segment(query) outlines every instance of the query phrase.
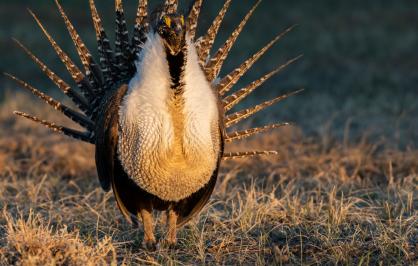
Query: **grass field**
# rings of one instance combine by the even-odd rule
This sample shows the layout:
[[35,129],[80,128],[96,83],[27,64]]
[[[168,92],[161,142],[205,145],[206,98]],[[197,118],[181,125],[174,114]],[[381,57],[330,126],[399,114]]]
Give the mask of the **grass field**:
[[[141,248],[142,229],[136,229],[127,224],[117,208],[112,194],[101,191],[96,177],[92,147],[57,135],[51,135],[46,130],[10,116],[10,109],[28,108],[31,98],[19,96],[17,101],[11,100],[1,108],[0,124],[3,129],[0,134],[0,210],[0,261],[4,264],[41,265],[54,264],[75,265],[121,263],[141,263],[173,265],[182,264],[240,264],[247,265],[284,264],[333,264],[382,265],[411,264],[418,262],[418,197],[417,193],[418,171],[418,150],[399,151],[384,142],[370,143],[365,139],[357,143],[337,142],[325,135],[321,139],[305,137],[297,128],[283,129],[264,138],[256,139],[229,148],[238,149],[248,145],[274,148],[280,151],[278,158],[231,161],[223,164],[216,190],[210,202],[199,216],[180,231],[176,250],[161,249],[155,252],[147,252]],[[33,111],[53,120],[65,122],[47,109],[32,107]],[[158,229],[159,237],[164,233]]]
[[[263,124],[269,121],[292,121],[296,126],[279,129],[264,136],[237,143],[227,149],[242,150],[252,146],[279,150],[278,157],[223,162],[216,188],[210,202],[198,216],[180,231],[177,248],[149,252],[141,248],[142,229],[132,228],[119,212],[112,194],[101,191],[95,168],[93,147],[52,133],[36,125],[13,116],[12,111],[21,110],[61,124],[70,125],[69,121],[25,93],[18,92],[17,85],[0,77],[0,265],[95,265],[120,264],[179,265],[204,264],[215,265],[314,265],[416,265],[418,261],[418,52],[418,2],[406,0],[392,1],[375,0],[367,1],[308,1],[302,0],[286,1],[264,0],[226,64],[225,74],[279,32],[293,24],[300,24],[250,72],[238,86],[244,85],[292,57],[304,53],[304,58],[270,81],[239,108],[253,104],[287,91],[305,86],[305,92],[270,109],[248,123]],[[38,13],[60,44],[75,58],[75,52],[52,1],[5,0],[0,3],[0,70],[13,73],[57,97],[63,97],[10,40],[13,35],[27,44],[58,73],[65,73],[64,68],[24,9],[29,6]],[[94,37],[86,0],[62,1],[89,47],[94,47]],[[235,0],[231,14],[224,25],[223,38],[233,29],[250,5]],[[202,31],[223,1],[206,1]],[[112,28],[112,3],[96,1],[106,20],[107,28]],[[126,1],[126,9],[132,21],[136,1]],[[164,228],[156,230],[159,237],[164,235]]]

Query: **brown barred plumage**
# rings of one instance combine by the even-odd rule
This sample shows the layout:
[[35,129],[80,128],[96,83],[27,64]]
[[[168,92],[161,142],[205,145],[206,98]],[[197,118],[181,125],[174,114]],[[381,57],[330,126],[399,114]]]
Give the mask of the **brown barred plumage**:
[[55,125],[57,124],[44,120],[40,119],[36,117],[26,113],[17,111],[12,112],[16,115],[23,117],[32,121],[36,123],[38,123],[46,127],[55,132],[64,134],[73,138],[84,141],[89,143],[93,143],[93,138],[92,140],[91,132],[83,132],[65,127],[63,126]]
[[[101,100],[97,96],[103,93],[103,89],[96,81],[103,82],[102,75],[106,76],[106,83],[112,84],[128,77],[130,73],[125,73],[123,67],[129,64],[133,64],[133,51],[140,51],[140,46],[144,40],[143,38],[149,27],[147,6],[148,8],[148,0],[139,0],[132,44],[129,44],[128,33],[121,0],[115,0],[117,18],[116,35],[116,55],[118,64],[114,60],[112,50],[93,0],[89,0],[92,17],[98,43],[98,48],[100,56],[101,69],[97,68],[93,58],[68,18],[59,2],[55,0],[58,8],[77,50],[89,79],[88,81],[84,75],[67,55],[61,49],[49,34],[34,13],[30,12],[75,81],[85,95],[86,99],[75,91],[52,71],[26,48],[22,47],[39,66],[44,73],[61,89],[89,116],[98,112],[97,108]],[[252,14],[262,0],[258,0],[250,10],[229,38],[206,65],[207,74],[211,80],[217,76],[224,61],[241,31]],[[231,89],[236,83],[266,51],[284,35],[293,28],[290,27],[270,42],[263,48],[216,84],[216,88],[222,96]],[[209,54],[221,24],[230,5],[232,0],[226,0],[222,8],[205,35],[199,38],[195,43],[201,65]],[[299,58],[295,58],[245,87],[223,99],[224,112],[228,111],[237,104],[268,79]],[[239,112],[227,115],[225,119],[225,126],[229,127],[265,108],[291,95],[289,94],[277,98]],[[190,36],[194,37],[198,19],[203,0],[196,0],[191,7],[188,19]],[[167,0],[164,4],[166,12],[176,12],[178,4],[176,0]],[[109,74],[113,71],[119,73],[116,78]],[[132,50],[127,49],[132,46]],[[93,111],[88,109],[93,107]]]
[[253,128],[229,133],[226,134],[225,141],[227,143],[232,142],[237,140],[241,140],[252,136],[258,134],[265,132],[265,131],[290,125],[290,123],[276,123],[278,124],[265,125],[267,126]]
[[116,63],[118,70],[118,79],[120,80],[126,77],[130,71],[134,68],[133,62],[129,62],[129,58],[131,57],[131,51],[129,41],[129,36],[125,18],[124,11],[122,3],[122,0],[115,0],[116,25],[116,31],[115,29],[116,34],[115,45],[115,57]]
[[114,60],[114,55],[110,45],[110,42],[104,29],[102,23],[101,19],[96,8],[94,0],[89,0],[89,3],[92,16],[93,23],[95,30],[98,49],[100,59],[99,59],[101,67],[106,84],[113,84],[116,73],[116,70]]
[[276,155],[279,153],[276,151],[248,151],[244,152],[234,152],[224,153],[224,155],[222,159],[225,161],[226,160],[239,159],[248,158],[256,156],[263,156]]
[[85,96],[90,98],[94,96],[93,89],[88,81],[84,75],[80,70],[68,56],[59,46],[51,36],[45,28],[41,22],[35,14],[29,9],[29,12],[32,16],[36,22],[39,27],[47,38],[50,43],[70,74],[75,82],[76,82],[81,91]]
[[222,67],[224,62],[230,51],[244,27],[262,0],[258,0],[233,32],[226,42],[220,47],[216,53],[208,62],[205,67],[205,71],[207,78],[211,81],[215,79],[218,75]]
[[164,12],[168,14],[173,14],[177,12],[178,4],[178,0],[166,0],[164,6]]
[[254,81],[247,86],[228,96],[223,99],[223,103],[225,112],[227,112],[244,99],[251,93],[260,86],[266,81],[284,69],[289,65],[298,60],[302,56],[298,56],[298,57],[292,59],[281,65],[274,70],[266,74],[257,80]]
[[282,95],[271,100],[266,101],[262,103],[247,109],[240,111],[234,113],[226,116],[225,120],[225,124],[227,128],[228,128],[251,116],[260,111],[291,96],[303,91],[303,89],[302,89],[286,94]]
[[103,77],[101,72],[94,59],[72,24],[58,0],[54,0],[62,17],[69,33],[84,67],[86,74],[89,78],[90,83],[91,83],[95,93],[96,94],[100,93],[103,82]]
[[203,1],[204,0],[198,0],[194,2],[188,16],[188,28],[189,26],[188,33],[190,38],[194,41],[196,33],[197,26],[201,8]]
[[77,92],[73,90],[70,86],[51,70],[38,58],[28,49],[20,42],[16,39],[13,40],[19,45],[19,46],[39,67],[44,74],[52,81],[56,84],[56,86],[64,92],[64,94],[68,95],[81,110],[86,111],[90,108],[89,107],[87,100]]
[[136,16],[133,36],[132,41],[132,54],[133,54],[135,58],[137,54],[140,50],[140,45],[141,45],[145,42],[146,38],[146,32],[147,34],[149,29],[148,14],[148,1],[146,0],[139,0]]
[[228,92],[238,81],[253,65],[256,62],[279,40],[293,28],[292,26],[286,30],[278,35],[263,48],[248,59],[232,72],[224,77],[219,83],[216,88],[221,96]]
[[5,73],[6,76],[19,84],[23,88],[29,91],[55,109],[61,112],[75,122],[81,126],[89,130],[94,130],[94,123],[86,116],[61,103],[49,96],[43,93],[37,89],[27,83],[12,75],[8,73]]
[[217,35],[221,24],[227,12],[232,0],[226,0],[222,8],[212,23],[210,27],[205,35],[197,39],[196,43],[195,44],[197,52],[199,56],[199,62],[201,66],[205,65]]

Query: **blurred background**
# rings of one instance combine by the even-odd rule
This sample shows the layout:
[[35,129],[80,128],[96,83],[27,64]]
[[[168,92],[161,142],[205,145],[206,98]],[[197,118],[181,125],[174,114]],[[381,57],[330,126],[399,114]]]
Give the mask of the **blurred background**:
[[[294,122],[306,136],[318,137],[326,135],[338,139],[350,139],[354,141],[366,137],[374,141],[384,140],[401,149],[417,147],[418,141],[418,1],[408,0],[353,0],[349,1],[325,0],[317,1],[295,0],[264,0],[237,41],[222,73],[227,74],[278,34],[290,26],[299,25],[269,51],[239,83],[236,90],[292,58],[304,54],[301,59],[273,78],[240,105],[239,109],[296,89],[306,88],[301,94],[294,96],[259,114],[251,123],[261,125],[273,120]],[[54,70],[69,82],[70,78],[62,64],[26,9],[30,8],[35,12],[59,44],[76,60],[76,53],[62,20],[52,0],[1,0],[0,5],[0,72],[10,72],[57,97],[63,96],[25,54],[11,40],[13,36],[28,46]],[[62,1],[64,8],[92,52],[96,54],[94,32],[87,0]],[[255,1],[235,0],[221,28],[221,33],[215,46],[221,45]],[[203,33],[223,4],[223,0],[205,0],[199,32]],[[109,34],[113,39],[114,5],[112,0],[97,1],[97,5]],[[1,75],[0,80],[0,102],[22,90]],[[133,25],[137,0],[124,0],[129,25]],[[161,2],[150,0],[151,7]],[[186,1],[180,1],[183,9],[187,7]],[[42,105],[38,100],[30,105]]]

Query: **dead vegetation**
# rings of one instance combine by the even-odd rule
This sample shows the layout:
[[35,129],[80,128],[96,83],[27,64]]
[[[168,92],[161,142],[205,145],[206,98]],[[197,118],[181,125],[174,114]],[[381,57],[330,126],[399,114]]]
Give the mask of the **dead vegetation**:
[[[125,222],[116,206],[111,192],[105,194],[100,188],[96,177],[92,147],[51,133],[22,119],[15,119],[10,113],[16,109],[28,110],[61,123],[69,123],[48,108],[40,109],[30,97],[8,96],[14,99],[0,107],[0,210],[0,264],[49,265],[61,264],[70,265],[145,264],[155,265],[226,264],[262,265],[269,264],[354,264],[358,265],[381,264],[385,265],[404,264],[411,265],[418,262],[418,194],[418,150],[408,149],[401,151],[386,143],[370,142],[365,138],[356,142],[338,142],[329,137],[314,139],[306,138],[295,128],[281,129],[262,139],[250,140],[251,144],[280,149],[278,158],[224,162],[216,191],[201,215],[181,230],[177,249],[163,249],[153,252],[142,250],[140,242],[142,230],[133,228]],[[231,148],[239,150],[240,145]]]

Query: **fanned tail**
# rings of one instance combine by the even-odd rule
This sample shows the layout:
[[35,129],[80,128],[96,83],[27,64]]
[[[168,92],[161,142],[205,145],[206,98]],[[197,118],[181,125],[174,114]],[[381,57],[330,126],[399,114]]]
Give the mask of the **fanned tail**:
[[230,51],[244,27],[262,0],[258,0],[254,6],[250,10],[231,35],[221,48],[220,47],[214,56],[208,62],[205,67],[205,72],[208,80],[213,81],[218,75],[222,67],[224,62],[228,55]]
[[81,95],[77,92],[75,91],[64,81],[51,70],[38,58],[27,48],[20,42],[19,41],[15,39],[15,41],[23,51],[25,51],[28,55],[39,67],[42,71],[49,79],[55,83],[57,87],[61,89],[64,93],[65,94],[69,96],[73,101],[81,110],[85,111],[89,110],[89,106],[87,100]]
[[122,1],[123,0],[115,0],[116,25],[115,36],[116,34],[115,47],[115,52],[116,62],[118,70],[118,80],[122,80],[128,76],[130,72],[134,71],[134,65],[132,60],[130,60],[131,56],[130,52],[131,52],[129,41],[129,36],[126,23]]
[[289,65],[297,60],[302,57],[300,56],[297,57],[292,59],[281,65],[272,71],[266,74],[260,78],[258,80],[254,81],[247,86],[228,96],[223,99],[224,111],[228,111],[244,99],[256,89],[269,79],[283,70]]
[[271,100],[266,101],[262,103],[247,109],[233,113],[225,117],[225,124],[226,128],[228,128],[232,126],[262,110],[291,96],[303,91],[303,89],[302,89],[286,94],[282,95]]
[[168,14],[172,14],[177,12],[178,4],[178,0],[166,0],[164,6],[164,12]]
[[206,34],[198,39],[195,44],[196,48],[199,58],[199,62],[201,66],[204,66],[209,55],[216,37],[219,30],[221,24],[230,5],[232,0],[226,0],[222,8],[212,23]]
[[225,140],[226,143],[238,140],[241,140],[264,132],[269,130],[278,128],[291,125],[292,124],[285,122],[287,123],[280,123],[268,125],[262,127],[258,127],[230,133],[227,133]]
[[17,83],[21,87],[29,91],[36,96],[55,109],[61,112],[69,118],[81,126],[90,130],[94,130],[94,124],[89,118],[82,114],[74,110],[40,91],[27,83],[12,75],[8,73],[5,73],[6,76]]
[[148,9],[148,1],[146,0],[139,0],[139,2],[135,21],[135,25],[134,30],[132,42],[132,54],[136,57],[140,50],[140,46],[145,42],[146,38],[146,34],[149,30],[148,13],[147,7]]
[[39,27],[47,38],[53,48],[60,59],[63,63],[81,91],[86,97],[90,99],[94,97],[93,89],[91,85],[84,75],[68,56],[58,45],[48,32],[40,21],[34,13],[30,10],[28,10],[32,16]]
[[45,120],[42,120],[36,117],[23,112],[18,111],[14,111],[14,114],[23,117],[32,121],[40,124],[46,127],[55,132],[64,134],[68,136],[85,142],[94,143],[94,139],[91,132],[83,132],[65,127],[54,124],[56,123],[49,122]]
[[75,29],[58,0],[54,0],[62,17],[72,40],[75,46],[84,68],[87,75],[91,84],[94,89],[95,94],[102,94],[103,77],[100,69],[94,60],[91,54]]
[[279,153],[276,151],[247,151],[245,152],[234,152],[224,153],[222,160],[240,159],[252,157],[257,156],[261,156],[276,155]]
[[112,84],[113,86],[115,75],[116,77],[116,72],[114,60],[114,55],[111,47],[110,42],[104,29],[102,23],[101,19],[96,8],[94,0],[89,0],[89,2],[93,23],[95,30],[98,49],[98,54],[99,52],[101,70],[106,84]]
[[190,10],[188,17],[188,27],[189,39],[190,37],[193,41],[195,39],[196,31],[199,17],[203,1],[204,0],[195,0]]
[[[16,114],[41,124],[53,130],[81,140],[93,143],[95,138],[93,133],[100,106],[106,91],[112,88],[116,83],[129,80],[135,70],[134,63],[146,39],[146,35],[150,29],[148,17],[148,0],[138,0],[138,5],[132,39],[129,38],[122,0],[115,0],[116,25],[115,30],[115,46],[113,51],[96,7],[94,0],[89,0],[89,4],[97,41],[97,46],[99,57],[99,65],[95,62],[90,52],[75,29],[58,0],[55,0],[57,6],[76,49],[85,73],[80,70],[54,40],[33,12],[29,11],[78,86],[80,93],[72,88],[20,42],[16,42],[40,68],[78,107],[83,113],[72,109],[40,91],[27,83],[9,74],[5,74],[27,90],[86,129],[87,131],[83,132],[57,125],[22,112],[16,112]],[[221,97],[224,114],[228,112],[269,79],[301,57],[295,57],[230,95],[226,95],[263,55],[288,32],[294,27],[290,27],[280,34],[222,79],[217,79],[225,61],[238,37],[261,1],[257,0],[223,45],[210,57],[216,36],[230,6],[232,0],[226,0],[204,36],[196,39],[195,44],[199,62],[208,79]],[[260,111],[300,91],[289,93],[240,111],[225,115],[224,122],[226,128],[230,128],[243,120],[248,118]],[[288,125],[288,123],[279,123],[229,133],[225,135],[225,143],[236,141],[280,127]],[[187,28],[190,39],[195,40],[203,0],[193,0],[187,15]],[[245,158],[254,156],[278,154],[273,151],[250,151],[246,152],[224,153],[224,159]],[[176,13],[178,8],[178,0],[165,0],[161,12],[168,14]]]
[[[9,74],[6,74],[21,86],[80,125],[88,130],[87,132],[79,132],[45,121],[24,113],[19,112],[15,113],[46,126],[53,130],[81,140],[94,143],[94,136],[95,122],[106,91],[112,88],[114,84],[128,79],[133,74],[135,57],[140,50],[149,28],[147,5],[148,0],[139,0],[139,2],[132,41],[130,41],[121,0],[115,0],[116,26],[115,51],[113,51],[96,7],[94,0],[89,0],[90,10],[97,41],[97,47],[99,55],[99,64],[96,63],[87,47],[80,37],[58,0],[54,0],[74,44],[85,73],[83,73],[55,41],[45,28],[36,15],[30,9],[29,11],[74,80],[80,90],[81,94],[73,89],[61,78],[57,75],[27,48],[16,39],[16,42],[51,80],[72,100],[83,113],[76,111],[52,98],[25,82]],[[167,1],[171,9],[177,8],[177,1]]]
[[216,87],[216,91],[217,90],[221,96],[230,90],[238,81],[253,65],[256,62],[279,40],[293,28],[292,26],[286,30],[278,35],[258,52],[248,59],[232,72],[224,77],[219,83]]

